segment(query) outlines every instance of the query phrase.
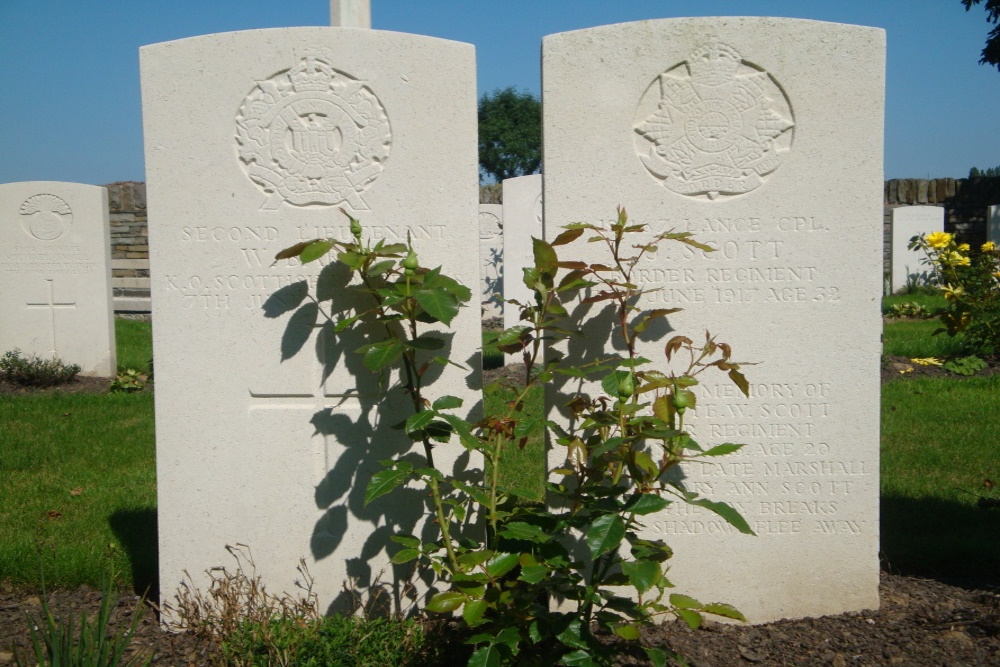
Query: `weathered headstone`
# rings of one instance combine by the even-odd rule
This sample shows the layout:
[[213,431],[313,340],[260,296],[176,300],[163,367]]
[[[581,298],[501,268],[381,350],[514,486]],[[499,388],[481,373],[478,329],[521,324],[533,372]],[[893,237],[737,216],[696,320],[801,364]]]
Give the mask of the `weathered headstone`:
[[920,261],[924,256],[922,252],[906,248],[911,238],[918,235],[944,231],[944,208],[937,206],[907,206],[892,209],[891,277],[891,291],[895,292],[905,288],[908,284],[927,285],[931,278],[931,270]]
[[[533,304],[533,294],[522,281],[523,269],[534,265],[532,237],[543,238],[542,193],[542,175],[529,175],[503,180],[503,212],[505,224],[503,251],[506,279],[504,283],[504,299],[513,299],[526,304]],[[508,329],[519,324],[520,308],[508,305],[504,310],[504,328]]]
[[503,305],[502,301],[504,280],[503,206],[495,204],[480,204],[479,209],[480,257],[481,263],[480,267],[481,275],[480,279],[482,311],[484,319],[503,317]]
[[[225,544],[248,544],[270,591],[294,591],[299,557],[305,557],[323,605],[351,606],[350,590],[373,593],[380,581],[398,604],[404,592],[385,551],[392,532],[420,532],[424,495],[405,490],[364,506],[365,487],[382,460],[396,457],[408,447],[396,425],[412,408],[398,389],[387,393],[353,351],[365,341],[355,334],[336,336],[311,299],[321,266],[285,260],[271,267],[275,253],[302,240],[331,237],[346,242],[352,239],[342,207],[361,220],[368,238],[405,243],[409,233],[423,266],[440,266],[475,292],[479,277],[477,254],[454,251],[479,245],[475,221],[478,213],[475,64],[472,45],[401,33],[333,28],[290,28],[209,35],[143,47],[141,54],[157,386],[158,507],[161,599],[169,599],[187,571],[196,576],[206,568],[226,563]],[[479,368],[480,314],[475,304],[460,313],[441,353],[471,368]],[[469,410],[478,402],[478,383],[459,368],[434,366],[423,377],[435,390],[461,397]],[[319,293],[323,311],[338,319],[350,294],[343,271],[331,267],[324,274],[333,286]],[[455,453],[457,446],[436,448],[439,466]]]
[[0,354],[18,348],[23,354],[49,358],[57,357],[67,364],[79,364],[82,375],[110,377],[116,373],[116,358],[110,263],[110,236],[106,188],[74,183],[41,181],[0,184]]
[[[759,536],[741,535],[711,512],[677,503],[646,519],[648,537],[664,539],[676,549],[669,576],[679,591],[703,600],[732,602],[753,622],[878,607],[879,571],[879,389],[883,114],[885,41],[880,29],[793,19],[721,17],[659,20],[609,26],[548,36],[543,45],[545,235],[553,238],[567,222],[611,222],[618,204],[627,208],[631,224],[648,224],[650,231],[690,231],[719,250],[708,255],[669,243],[638,269],[639,285],[653,291],[643,297],[646,309],[684,307],[668,320],[671,331],[643,337],[639,353],[662,364],[664,339],[679,332],[698,340],[707,329],[732,346],[736,360],[759,363],[745,368],[752,394],[747,400],[723,374],[702,373],[692,431],[703,446],[732,442],[748,443],[738,454],[682,467],[686,488],[738,507]],[[594,358],[611,349],[608,339],[592,328],[568,348],[569,361]],[[571,259],[606,260],[596,244],[576,244]],[[551,405],[563,405],[574,387],[568,384],[549,397]],[[553,448],[551,456],[559,463],[566,452]]]
[[992,242],[1000,247],[1000,205],[989,206],[988,212],[987,227],[987,240]]

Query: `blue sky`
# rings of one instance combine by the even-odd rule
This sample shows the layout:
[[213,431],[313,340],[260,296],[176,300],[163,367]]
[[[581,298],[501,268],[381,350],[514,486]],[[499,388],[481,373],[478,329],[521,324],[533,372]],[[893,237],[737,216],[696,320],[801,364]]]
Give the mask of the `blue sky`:
[[[882,27],[888,32],[885,169],[886,178],[965,177],[972,166],[984,168],[1000,165],[1000,71],[977,63],[989,27],[982,7],[965,12],[959,0],[432,0],[372,0],[373,28],[423,34],[473,43],[477,50],[480,94],[511,85],[536,94],[540,92],[539,52],[543,35],[611,23],[682,16],[759,15],[805,18]],[[141,45],[215,32],[284,26],[329,25],[329,0],[0,0],[0,181],[59,180],[95,184],[144,179],[137,50]]]

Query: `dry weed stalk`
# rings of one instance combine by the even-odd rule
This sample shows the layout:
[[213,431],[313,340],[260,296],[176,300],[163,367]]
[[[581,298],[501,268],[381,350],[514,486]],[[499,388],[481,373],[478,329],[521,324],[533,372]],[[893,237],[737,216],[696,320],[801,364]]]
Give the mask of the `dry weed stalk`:
[[358,577],[348,577],[343,583],[342,588],[348,603],[344,613],[358,615],[363,619],[384,618],[402,619],[413,615],[417,610],[418,595],[416,587],[411,580],[402,579],[388,583],[384,582],[385,570],[380,570],[368,587],[361,585]]
[[274,618],[295,619],[304,627],[317,627],[320,619],[317,595],[312,591],[314,580],[307,568],[305,559],[301,559],[297,568],[303,579],[295,583],[302,591],[296,596],[287,593],[279,596],[268,593],[256,569],[250,549],[246,544],[226,545],[227,550],[236,562],[235,570],[231,572],[225,567],[214,567],[205,572],[212,581],[207,590],[196,587],[188,571],[172,603],[163,603],[160,618],[169,618],[165,623],[170,629],[191,632],[198,636],[219,640],[231,635],[244,623],[258,624],[265,636]]

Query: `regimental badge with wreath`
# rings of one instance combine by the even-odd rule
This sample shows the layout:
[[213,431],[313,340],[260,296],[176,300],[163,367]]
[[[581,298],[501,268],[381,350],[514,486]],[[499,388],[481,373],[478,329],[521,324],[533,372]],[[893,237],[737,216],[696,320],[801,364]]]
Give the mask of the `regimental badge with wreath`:
[[381,102],[365,84],[336,69],[328,49],[311,48],[297,54],[298,64],[257,83],[238,110],[236,138],[239,144],[239,156],[250,179],[270,196],[263,208],[276,209],[284,202],[294,206],[331,206],[345,204],[358,211],[370,209],[362,195],[380,175],[390,152],[391,136],[389,121]]
[[696,49],[687,59],[658,76],[643,96],[636,114],[636,147],[640,158],[652,176],[669,189],[683,195],[715,199],[721,195],[738,195],[757,189],[777,167],[791,146],[794,122],[790,105],[783,91],[767,72],[743,60],[736,50],[724,44],[712,43]]
[[41,241],[53,241],[61,237],[73,220],[72,212],[66,201],[55,195],[45,193],[32,196],[22,203],[19,210],[23,229],[27,234]]

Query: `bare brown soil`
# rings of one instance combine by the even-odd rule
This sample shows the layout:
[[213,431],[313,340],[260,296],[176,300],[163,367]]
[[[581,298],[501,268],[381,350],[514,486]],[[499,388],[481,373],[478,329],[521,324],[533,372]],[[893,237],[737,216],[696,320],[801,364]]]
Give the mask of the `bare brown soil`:
[[61,393],[68,394],[103,394],[108,392],[113,378],[76,376],[71,382],[50,387],[27,387],[8,382],[0,377],[0,395],[28,395]]
[[[930,580],[883,573],[880,589],[881,609],[812,619],[789,620],[755,626],[707,623],[696,631],[676,621],[644,633],[643,644],[666,647],[685,656],[692,667],[857,666],[950,667],[1000,665],[1000,591],[981,588],[961,588]],[[190,634],[161,631],[154,610],[147,610],[132,645],[134,651],[154,652],[153,665],[184,667],[206,665],[218,654],[218,646]],[[11,663],[13,649],[25,657],[30,648],[26,615],[37,618],[41,611],[39,593],[0,588],[0,665]],[[85,587],[71,591],[53,591],[47,599],[55,616],[97,614],[102,593]],[[114,612],[111,628],[120,631],[128,627],[139,601],[135,596],[123,594]],[[645,658],[625,658],[621,664],[646,665]]]

